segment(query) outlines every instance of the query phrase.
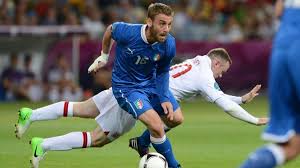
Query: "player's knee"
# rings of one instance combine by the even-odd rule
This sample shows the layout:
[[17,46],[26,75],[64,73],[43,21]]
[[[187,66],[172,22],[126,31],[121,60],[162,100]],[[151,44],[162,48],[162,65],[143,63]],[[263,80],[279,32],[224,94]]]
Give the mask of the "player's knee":
[[101,147],[111,142],[104,133],[103,131],[95,130],[91,132],[91,146],[96,147]]
[[179,125],[183,123],[184,119],[183,115],[180,115],[180,116],[176,118],[176,125]]
[[153,124],[149,125],[149,126],[148,128],[151,133],[151,135],[153,135],[155,137],[163,137],[164,133],[165,135],[164,131],[164,127],[162,123],[161,122],[158,124]]
[[177,110],[174,114],[175,114],[175,118],[174,116],[175,120],[176,125],[179,125],[183,123],[184,119],[183,113],[182,112],[180,108],[178,109]]
[[175,115],[174,119],[171,121],[166,122],[166,125],[171,128],[173,128],[183,123],[184,119],[183,115],[181,114],[183,113],[178,113],[178,115]]

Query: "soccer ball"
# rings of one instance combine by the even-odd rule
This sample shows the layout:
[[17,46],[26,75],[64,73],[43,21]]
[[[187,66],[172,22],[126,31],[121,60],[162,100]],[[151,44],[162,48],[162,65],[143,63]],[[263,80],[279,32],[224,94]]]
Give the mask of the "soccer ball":
[[158,153],[154,152],[146,154],[142,157],[139,163],[139,168],[168,168],[168,164],[164,156]]

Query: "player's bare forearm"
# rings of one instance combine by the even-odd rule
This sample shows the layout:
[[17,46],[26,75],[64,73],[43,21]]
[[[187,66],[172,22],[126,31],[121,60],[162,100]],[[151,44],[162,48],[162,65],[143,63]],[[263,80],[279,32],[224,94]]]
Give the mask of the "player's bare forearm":
[[102,45],[102,52],[106,54],[109,54],[111,48],[113,44],[112,33],[112,25],[111,25],[109,26],[108,26],[103,36]]

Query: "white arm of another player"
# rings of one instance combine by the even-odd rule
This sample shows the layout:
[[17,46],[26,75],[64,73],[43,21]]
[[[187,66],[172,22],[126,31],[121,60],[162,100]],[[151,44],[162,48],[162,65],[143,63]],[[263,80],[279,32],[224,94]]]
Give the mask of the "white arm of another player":
[[214,102],[218,105],[218,106],[222,108],[225,112],[234,117],[243,121],[253,124],[257,125],[259,123],[259,119],[255,117],[250,114],[240,106],[236,103],[229,99],[224,96],[219,98]]
[[242,97],[229,95],[228,94],[224,94],[224,96],[236,103],[238,104],[242,104],[243,102],[242,101]]
[[242,104],[243,102],[243,104],[251,102],[255,97],[259,95],[258,91],[260,90],[261,86],[262,85],[256,85],[251,91],[240,97],[238,96],[234,96],[226,94],[223,95],[225,96],[231,100],[237,103],[238,104]]

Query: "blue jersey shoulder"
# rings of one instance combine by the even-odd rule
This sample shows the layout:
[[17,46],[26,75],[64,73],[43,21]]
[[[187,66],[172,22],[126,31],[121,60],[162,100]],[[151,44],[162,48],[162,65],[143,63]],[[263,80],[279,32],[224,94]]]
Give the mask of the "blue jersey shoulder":
[[165,42],[166,44],[166,54],[168,57],[172,57],[172,59],[175,55],[176,51],[176,45],[175,38],[170,34],[169,34]]
[[142,24],[134,24],[122,22],[116,22],[112,24],[112,38],[118,43],[129,43],[136,38],[140,36],[140,35]]

